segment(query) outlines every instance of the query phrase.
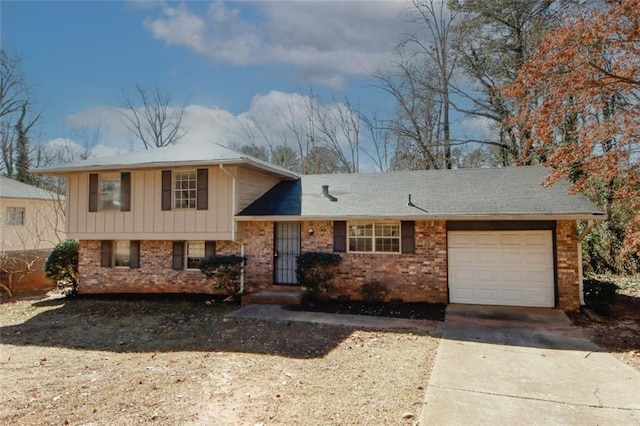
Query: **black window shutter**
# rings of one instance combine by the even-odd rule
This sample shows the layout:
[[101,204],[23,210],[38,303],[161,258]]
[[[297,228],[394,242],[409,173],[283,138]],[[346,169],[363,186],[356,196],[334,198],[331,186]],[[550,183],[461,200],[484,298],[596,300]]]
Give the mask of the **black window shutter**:
[[208,169],[197,169],[197,210],[208,210]]
[[140,266],[140,241],[130,241],[130,268],[134,269],[135,268],[139,268]]
[[98,174],[93,173],[89,175],[89,212],[98,212]]
[[162,170],[162,181],[161,210],[165,211],[172,210],[172,175],[171,170]]
[[121,175],[120,204],[121,202],[120,209],[122,211],[130,211],[131,191],[131,172],[122,172]]
[[174,241],[173,244],[173,257],[172,268],[175,270],[180,270],[184,269],[184,251],[185,243],[182,241]]
[[333,235],[334,239],[333,244],[333,252],[346,252],[347,240],[347,230],[346,221],[334,221],[333,226]]
[[212,257],[216,255],[216,242],[214,241],[206,241],[205,244],[205,257]]
[[415,221],[401,221],[401,249],[402,253],[409,254],[415,253]]
[[101,241],[101,267],[112,267],[112,241],[106,240]]

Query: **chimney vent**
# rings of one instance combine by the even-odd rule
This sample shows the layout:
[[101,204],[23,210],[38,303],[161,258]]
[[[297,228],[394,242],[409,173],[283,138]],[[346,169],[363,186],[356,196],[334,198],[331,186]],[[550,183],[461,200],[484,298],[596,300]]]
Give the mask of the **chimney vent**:
[[337,198],[329,194],[329,185],[321,185],[322,191],[322,195],[330,200],[330,201],[335,202],[337,201]]

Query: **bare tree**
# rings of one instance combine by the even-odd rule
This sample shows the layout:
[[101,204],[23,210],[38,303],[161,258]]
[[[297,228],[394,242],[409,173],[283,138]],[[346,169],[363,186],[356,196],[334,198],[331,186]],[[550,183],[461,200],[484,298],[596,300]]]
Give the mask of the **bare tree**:
[[411,12],[411,20],[419,25],[420,29],[414,34],[407,37],[403,44],[416,48],[418,52],[417,57],[430,64],[426,67],[434,72],[431,77],[424,81],[431,91],[438,95],[440,110],[441,139],[443,147],[443,167],[448,169],[452,168],[451,149],[452,145],[450,117],[452,80],[458,64],[457,53],[452,47],[451,38],[452,29],[457,20],[457,13],[448,9],[443,1],[425,0],[412,0],[413,8]]
[[129,130],[142,142],[145,149],[152,149],[167,146],[175,143],[185,136],[187,131],[183,126],[183,119],[186,107],[186,101],[178,108],[171,107],[171,97],[157,86],[147,87],[137,84],[135,94],[131,96],[125,94],[122,101],[124,109],[122,120]]
[[18,56],[11,56],[0,48],[0,155],[1,161],[0,168],[7,176],[16,178],[27,183],[36,183],[27,172],[31,165],[31,156],[34,152],[29,143],[30,133],[40,117],[39,113],[33,111],[33,100]]

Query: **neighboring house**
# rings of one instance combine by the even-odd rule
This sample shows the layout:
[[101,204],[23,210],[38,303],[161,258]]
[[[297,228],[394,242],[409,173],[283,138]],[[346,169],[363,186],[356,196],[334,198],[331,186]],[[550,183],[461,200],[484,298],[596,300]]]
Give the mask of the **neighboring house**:
[[52,283],[44,277],[42,270],[43,265],[52,248],[61,241],[65,239],[64,206],[64,197],[56,194],[0,175],[0,225],[1,243],[0,247],[2,283],[6,286],[12,287],[12,291],[28,290],[41,288],[52,287]]
[[547,171],[541,167],[532,167],[303,176],[214,144],[199,151],[178,145],[154,150],[80,162],[39,170],[37,172],[67,176],[67,228],[69,237],[80,240],[80,293],[212,292],[212,285],[196,267],[203,257],[215,254],[243,254],[248,258],[243,277],[246,291],[296,285],[295,257],[305,251],[339,252],[343,259],[336,281],[335,294],[358,298],[361,284],[374,279],[388,285],[390,300],[556,307],[571,311],[579,308],[581,278],[577,220],[603,219],[605,215],[581,194],[569,195],[566,181],[549,188],[540,186]]

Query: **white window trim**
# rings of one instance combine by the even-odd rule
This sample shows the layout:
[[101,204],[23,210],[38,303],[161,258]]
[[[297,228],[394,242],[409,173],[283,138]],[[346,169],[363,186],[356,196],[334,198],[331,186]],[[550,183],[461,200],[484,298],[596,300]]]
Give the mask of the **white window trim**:
[[[198,186],[197,182],[198,174],[196,169],[179,169],[172,172],[172,183],[171,181],[172,189],[171,195],[172,199],[172,206],[173,210],[195,210],[197,207],[197,196]],[[180,207],[176,206],[176,193],[180,191],[185,191],[181,188],[176,188],[176,184],[178,175],[183,173],[193,173],[194,177],[195,187],[193,188],[194,194],[193,200],[194,202],[193,207]],[[187,198],[187,200],[191,200],[191,198]],[[186,190],[191,191],[191,188]]]
[[[98,211],[109,211],[118,210],[120,205],[121,185],[121,174],[118,172],[113,172],[109,173],[99,173],[98,202]],[[112,191],[107,191],[103,190],[103,183],[105,180],[118,181],[117,187]],[[112,206],[108,208],[104,208],[104,195],[112,193]]]
[[[379,220],[379,221],[374,220],[372,221],[359,221],[347,222],[347,229],[346,244],[348,253],[361,254],[392,255],[401,254],[402,252],[402,229],[400,221]],[[362,226],[372,224],[373,228],[372,237],[359,237],[362,238],[371,238],[372,250],[370,251],[365,251],[351,250],[350,243],[350,237],[351,239],[350,230],[352,225]],[[398,251],[376,251],[376,238],[394,238],[398,240]],[[397,226],[398,232],[397,237],[376,237],[376,225],[382,225],[384,224],[391,224]]]
[[184,269],[188,271],[200,271],[200,269],[198,268],[190,268],[188,267],[189,263],[189,248],[191,243],[201,243],[202,245],[202,255],[201,259],[204,259],[206,256],[206,244],[204,240],[195,240],[191,241],[186,241],[185,243],[186,247],[185,248],[184,265]]

